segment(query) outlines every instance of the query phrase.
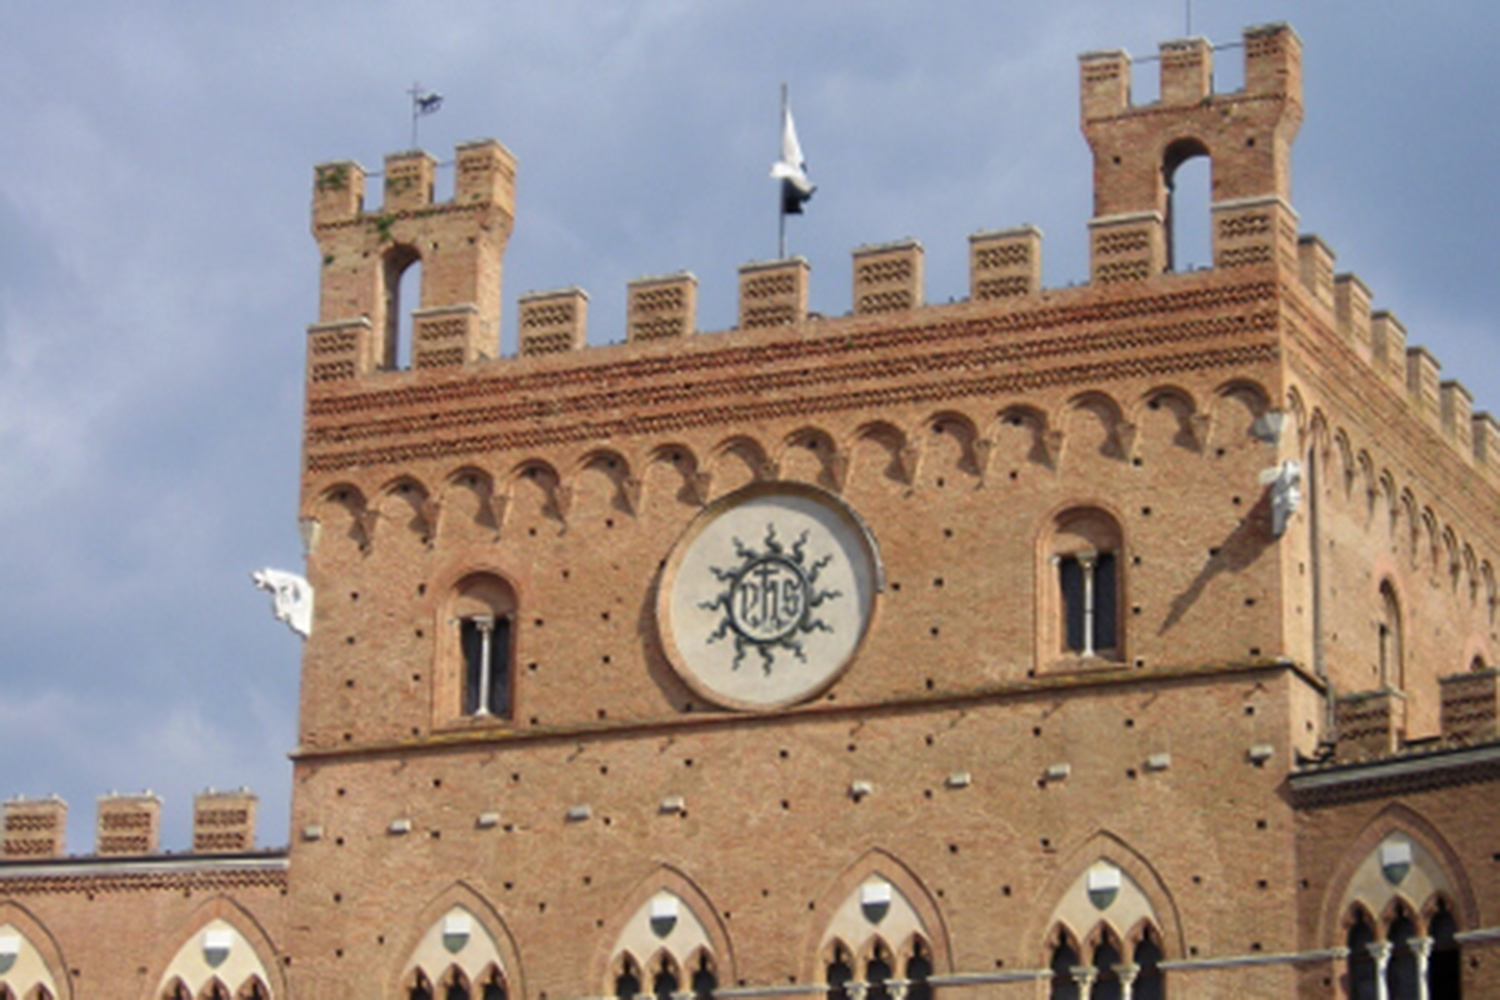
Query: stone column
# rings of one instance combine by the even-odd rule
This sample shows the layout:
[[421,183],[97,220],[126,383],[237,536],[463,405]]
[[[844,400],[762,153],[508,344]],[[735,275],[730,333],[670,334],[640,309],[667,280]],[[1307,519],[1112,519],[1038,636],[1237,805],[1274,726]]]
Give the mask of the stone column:
[[1376,1000],[1389,1000],[1389,994],[1387,980],[1387,971],[1392,950],[1392,945],[1388,942],[1373,942],[1366,947],[1374,959],[1375,967],[1376,991]]
[[1133,963],[1122,963],[1113,967],[1121,985],[1121,990],[1120,994],[1121,1000],[1133,1000],[1133,985],[1140,973],[1140,966]]
[[1416,957],[1418,992],[1418,1000],[1430,1000],[1429,977],[1429,964],[1431,952],[1434,944],[1434,939],[1430,937],[1412,937],[1407,944]]
[[1079,989],[1079,1000],[1090,1000],[1093,986],[1097,976],[1097,970],[1091,966],[1074,966],[1070,970],[1075,983]]

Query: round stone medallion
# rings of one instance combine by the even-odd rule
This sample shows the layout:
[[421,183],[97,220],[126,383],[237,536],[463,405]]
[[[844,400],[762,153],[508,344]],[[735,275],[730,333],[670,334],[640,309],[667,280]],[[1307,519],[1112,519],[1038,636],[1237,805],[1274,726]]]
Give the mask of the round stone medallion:
[[675,547],[664,572],[658,600],[658,623],[668,658],[686,683],[704,698],[729,708],[762,709],[786,706],[820,694],[849,665],[864,639],[882,577],[874,539],[855,513],[835,497],[813,487],[788,483],[755,484],[712,503],[694,520]]

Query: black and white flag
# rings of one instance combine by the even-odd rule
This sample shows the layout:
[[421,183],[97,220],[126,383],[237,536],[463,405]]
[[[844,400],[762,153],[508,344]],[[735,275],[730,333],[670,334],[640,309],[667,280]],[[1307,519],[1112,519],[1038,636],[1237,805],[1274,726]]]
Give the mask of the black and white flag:
[[783,214],[802,214],[804,203],[808,201],[816,189],[806,174],[806,162],[798,140],[790,107],[783,101],[783,124],[781,144],[781,158],[771,167],[770,176],[782,180],[782,205],[781,210]]

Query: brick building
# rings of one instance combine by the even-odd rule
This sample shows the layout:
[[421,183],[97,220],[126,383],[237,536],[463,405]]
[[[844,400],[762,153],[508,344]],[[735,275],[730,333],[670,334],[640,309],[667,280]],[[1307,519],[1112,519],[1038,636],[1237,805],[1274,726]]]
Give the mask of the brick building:
[[[1042,288],[1040,232],[1028,227],[974,234],[966,302],[925,304],[922,246],[912,241],[856,249],[850,316],[808,313],[809,264],[798,258],[745,265],[735,330],[698,333],[691,273],[632,282],[624,344],[586,348],[587,294],[572,288],[522,298],[518,357],[498,358],[501,262],[514,217],[515,159],[492,140],[458,148],[452,201],[433,201],[435,158],[415,150],[387,158],[378,210],[357,163],[316,167],[312,226],[322,254],[321,311],[309,334],[301,506],[316,613],[305,651],[289,848],[256,851],[253,794],[208,792],[195,803],[194,852],[166,857],[157,847],[160,802],[148,794],[101,799],[94,855],[60,857],[67,806],[56,800],[7,802],[0,879],[0,998],[351,998],[818,997],[853,999],[1500,996],[1500,801],[1499,674],[1500,428],[1404,329],[1316,236],[1300,235],[1290,196],[1291,147],[1303,115],[1299,39],[1279,24],[1246,30],[1244,89],[1213,93],[1211,47],[1197,38],[1162,45],[1160,101],[1135,107],[1124,52],[1081,57],[1082,125],[1096,165],[1088,284]],[[1207,156],[1212,168],[1213,268],[1173,270],[1172,178],[1181,163]],[[420,302],[400,303],[401,273],[421,262]]]

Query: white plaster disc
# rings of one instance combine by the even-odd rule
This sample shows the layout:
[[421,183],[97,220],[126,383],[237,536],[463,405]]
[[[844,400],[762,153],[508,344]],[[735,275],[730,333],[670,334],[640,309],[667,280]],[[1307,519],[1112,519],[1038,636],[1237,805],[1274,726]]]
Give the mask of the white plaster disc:
[[850,664],[864,638],[882,581],[877,549],[866,527],[844,503],[820,490],[797,483],[757,484],[714,502],[694,520],[677,544],[665,570],[658,601],[659,628],[668,657],[685,682],[706,699],[730,708],[763,709],[787,706],[819,694]]

